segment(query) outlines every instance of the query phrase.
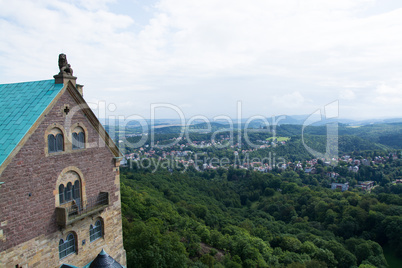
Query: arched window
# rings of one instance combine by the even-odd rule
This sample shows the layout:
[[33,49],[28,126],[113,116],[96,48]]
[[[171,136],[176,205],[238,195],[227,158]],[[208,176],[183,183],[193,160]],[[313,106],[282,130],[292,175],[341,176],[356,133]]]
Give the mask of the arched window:
[[85,146],[85,136],[84,132],[80,132],[79,134],[78,132],[78,136],[79,146],[80,148],[84,148]]
[[68,235],[66,240],[60,239],[59,244],[59,258],[61,259],[71,254],[76,252],[76,247],[75,238],[74,234],[70,233]]
[[73,199],[75,200],[80,199],[80,183],[77,179],[74,183],[73,188]]
[[56,152],[56,139],[54,135],[50,134],[48,136],[48,151],[49,153]]
[[74,132],[73,134],[72,132],[72,147],[73,151],[75,149],[79,149],[78,144],[78,134]]
[[90,242],[92,242],[102,237],[102,225],[101,220],[97,220],[94,227],[91,223],[90,228]]
[[64,193],[64,186],[65,185],[61,184],[59,186],[59,198],[60,204],[61,204],[65,202]]
[[56,148],[58,152],[61,151],[65,150],[64,149],[64,139],[62,134],[57,134],[56,137]]
[[56,198],[56,202],[58,201],[58,205],[60,205],[74,201],[76,206],[77,205],[79,209],[82,209],[83,200],[82,199],[84,193],[82,191],[86,188],[83,187],[80,175],[76,172],[71,170],[64,173],[60,179],[57,186],[58,194],[58,200]]
[[66,202],[71,201],[72,199],[72,184],[70,181],[65,188],[64,193],[65,191],[64,197]]
[[84,130],[80,127],[75,127],[72,134],[72,149],[81,149],[85,148],[85,137]]
[[48,153],[52,153],[57,152],[64,151],[64,138],[62,133],[60,129],[56,128],[53,128],[48,136]]

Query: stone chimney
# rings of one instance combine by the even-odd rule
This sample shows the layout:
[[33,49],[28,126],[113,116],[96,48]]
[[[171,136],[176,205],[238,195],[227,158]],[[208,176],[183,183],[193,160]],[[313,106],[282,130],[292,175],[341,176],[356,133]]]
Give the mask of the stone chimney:
[[55,78],[55,84],[64,84],[69,82],[67,81],[71,81],[72,83],[80,93],[82,96],[83,94],[83,86],[81,85],[76,84],[76,81],[77,77],[73,76],[73,69],[72,69],[70,64],[68,63],[66,55],[62,53],[63,54],[59,54],[58,67],[59,65],[60,72],[56,75],[52,76]]
[[76,84],[76,88],[83,97],[83,87],[85,86],[78,84]]

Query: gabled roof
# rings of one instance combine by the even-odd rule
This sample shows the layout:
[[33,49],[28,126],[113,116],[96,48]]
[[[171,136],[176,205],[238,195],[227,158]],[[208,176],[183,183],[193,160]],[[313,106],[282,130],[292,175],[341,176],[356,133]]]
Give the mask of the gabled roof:
[[23,139],[31,129],[35,129],[35,123],[45,114],[52,103],[57,97],[61,93],[68,91],[75,101],[82,107],[82,111],[108,147],[111,151],[115,158],[120,159],[122,155],[118,148],[103,127],[72,82],[62,83],[57,83],[53,80],[48,80],[8,84],[0,84],[0,174],[7,159],[12,156],[13,151],[18,151],[18,146],[24,143]]
[[63,88],[63,84],[55,84],[54,80],[49,80],[8,84],[0,84],[0,167],[10,154],[49,105]]

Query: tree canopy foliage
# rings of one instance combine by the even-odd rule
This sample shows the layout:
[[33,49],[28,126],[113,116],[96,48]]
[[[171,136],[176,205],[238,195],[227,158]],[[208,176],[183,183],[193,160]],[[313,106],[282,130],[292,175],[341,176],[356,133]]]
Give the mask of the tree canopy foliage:
[[392,245],[397,255],[402,256],[402,191],[397,187],[378,187],[375,192],[365,194],[353,191],[341,192],[302,183],[299,174],[295,172],[276,174],[261,173],[235,169],[198,172],[194,170],[183,173],[174,171],[161,170],[155,173],[138,170],[134,171],[122,167],[121,174],[121,189],[123,220],[124,242],[128,260],[128,267],[388,267],[383,254],[382,245]]

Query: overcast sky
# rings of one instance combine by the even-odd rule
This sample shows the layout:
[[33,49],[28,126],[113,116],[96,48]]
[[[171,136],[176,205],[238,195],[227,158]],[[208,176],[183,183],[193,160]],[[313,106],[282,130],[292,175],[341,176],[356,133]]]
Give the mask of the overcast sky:
[[[357,119],[387,117],[402,117],[402,0],[378,0],[204,0],[200,1],[182,0],[141,1],[77,0],[62,1],[57,0],[0,0],[0,83],[7,83],[51,79],[58,71],[58,53],[65,53],[79,84],[84,84],[84,98],[91,103],[104,102],[115,105],[114,114],[123,116],[138,115],[149,119],[151,103],[167,103],[179,108],[187,118],[196,115],[211,117],[219,115],[237,116],[238,100],[242,107],[242,117],[309,114],[335,101],[339,101],[339,117]],[[156,109],[158,118],[178,117],[171,109]]]

